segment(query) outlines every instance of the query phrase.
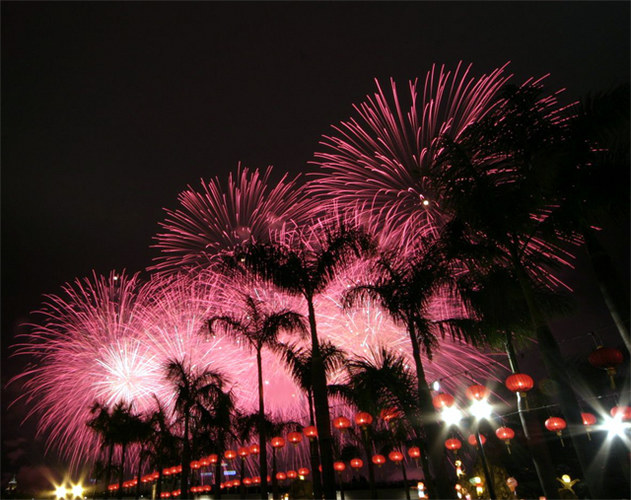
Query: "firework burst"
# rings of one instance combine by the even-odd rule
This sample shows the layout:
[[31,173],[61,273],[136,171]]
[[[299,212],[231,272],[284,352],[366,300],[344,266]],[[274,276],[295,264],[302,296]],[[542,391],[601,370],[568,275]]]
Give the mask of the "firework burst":
[[161,224],[164,231],[156,236],[156,245],[163,253],[154,269],[165,271],[207,268],[218,252],[232,249],[236,246],[249,241],[264,242],[301,221],[312,207],[312,203],[306,198],[304,189],[298,182],[298,177],[291,179],[286,173],[276,185],[272,185],[270,179],[273,167],[268,167],[264,172],[243,168],[239,165],[235,174],[230,173],[225,190],[217,177],[208,183],[201,181],[201,191],[196,191],[190,186],[177,197],[182,207],[175,211],[166,209],[167,217]]
[[453,73],[434,66],[426,75],[421,100],[418,99],[417,80],[409,83],[406,110],[402,104],[404,96],[400,96],[394,79],[390,81],[391,96],[387,96],[378,80],[376,93],[354,108],[357,116],[334,127],[335,135],[324,137],[321,143],[327,150],[315,153],[316,163],[322,169],[309,184],[309,189],[325,200],[332,197],[345,209],[354,209],[375,219],[381,225],[398,234],[398,241],[404,241],[411,235],[427,235],[434,231],[440,220],[440,200],[430,172],[432,164],[438,152],[438,140],[444,133],[456,138],[469,126],[492,109],[497,91],[511,76],[504,74],[504,66],[476,80],[470,74],[471,65],[465,68],[460,63]]

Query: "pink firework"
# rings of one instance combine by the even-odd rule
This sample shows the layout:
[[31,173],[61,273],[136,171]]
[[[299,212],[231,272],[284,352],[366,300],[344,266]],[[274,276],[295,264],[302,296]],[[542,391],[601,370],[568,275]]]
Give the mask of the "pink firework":
[[133,402],[136,408],[147,387],[158,384],[158,373],[151,359],[151,353],[139,335],[141,331],[140,312],[145,306],[146,298],[137,275],[129,276],[113,272],[107,277],[93,275],[91,279],[77,280],[64,286],[62,295],[49,295],[38,315],[42,319],[40,324],[34,324],[24,343],[17,345],[16,354],[29,356],[34,360],[26,370],[13,380],[24,380],[24,397],[32,406],[31,414],[39,414],[38,433],[47,435],[49,445],[54,445],[75,464],[87,454],[95,453],[98,448],[96,436],[87,428],[86,423],[90,418],[90,408],[95,401],[110,405],[120,401]]
[[344,208],[352,208],[376,218],[381,224],[390,226],[393,231],[400,232],[402,241],[408,235],[432,233],[440,218],[440,204],[429,170],[438,151],[438,138],[447,133],[457,138],[465,129],[492,109],[497,90],[509,80],[510,76],[504,74],[505,65],[478,79],[470,76],[470,66],[463,68],[461,62],[453,73],[434,67],[426,74],[422,97],[419,101],[417,91],[418,81],[409,82],[406,108],[404,110],[395,82],[390,80],[391,96],[387,96],[377,80],[377,93],[354,107],[357,116],[334,127],[335,135],[325,136],[321,142],[327,151],[315,153],[316,163],[322,170],[309,185],[309,189],[324,199],[332,197]]
[[156,235],[157,245],[163,253],[154,267],[159,270],[178,270],[206,268],[218,251],[229,250],[247,241],[267,241],[276,234],[301,221],[313,205],[306,197],[304,190],[298,182],[298,177],[291,179],[286,173],[277,184],[271,184],[272,167],[268,167],[264,172],[243,168],[239,165],[235,174],[230,173],[225,190],[218,178],[201,183],[201,191],[196,191],[190,186],[177,197],[182,207],[175,211],[166,209],[167,217],[161,225],[165,232]]

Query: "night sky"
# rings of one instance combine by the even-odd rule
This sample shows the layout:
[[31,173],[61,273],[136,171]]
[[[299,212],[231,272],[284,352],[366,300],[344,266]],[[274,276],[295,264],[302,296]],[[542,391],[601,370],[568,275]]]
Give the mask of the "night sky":
[[[395,78],[402,87],[409,78],[422,77],[434,62],[454,69],[458,61],[472,62],[475,77],[509,61],[515,83],[551,72],[547,89],[567,88],[564,99],[568,102],[592,91],[602,91],[629,80],[629,2],[568,2],[246,3],[112,3],[2,2],[2,384],[15,374],[21,362],[5,358],[30,311],[37,309],[44,293],[57,293],[64,281],[121,268],[134,272],[146,268],[158,251],[150,247],[165,207],[177,208],[176,195],[188,185],[216,176],[224,180],[239,162],[254,168],[273,164],[277,172],[306,172],[321,135],[330,131],[330,125],[350,117],[352,106],[374,90],[373,78]],[[6,409],[16,390],[9,387],[2,399],[2,485],[18,468],[44,464],[39,443],[31,444],[33,421],[16,431],[23,408]],[[579,257],[579,272],[568,278],[577,290],[582,317],[556,325],[561,336],[579,335],[591,329],[615,339],[615,331],[593,291],[593,282]],[[628,227],[611,228],[605,238],[628,277]]]

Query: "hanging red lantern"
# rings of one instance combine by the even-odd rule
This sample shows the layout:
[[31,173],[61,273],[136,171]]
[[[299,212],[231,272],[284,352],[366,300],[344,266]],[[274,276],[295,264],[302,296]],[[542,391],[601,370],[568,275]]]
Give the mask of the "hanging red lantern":
[[199,469],[200,467],[200,462],[198,461],[194,461],[190,462],[190,467],[193,469]]
[[596,415],[594,415],[590,413],[581,413],[582,423],[586,426],[590,426],[595,424],[597,420],[595,416]]
[[488,389],[484,386],[475,384],[470,386],[466,390],[466,395],[470,400],[475,401],[479,401],[488,398]]
[[281,448],[285,446],[285,442],[284,438],[277,436],[278,437],[273,437],[271,440],[271,444],[273,448]]
[[[475,435],[471,434],[467,439],[468,443],[473,446],[477,446],[477,440]],[[486,441],[485,435],[481,434],[480,435],[480,441],[482,445],[484,445]]]
[[612,418],[619,419],[625,421],[631,420],[631,407],[627,406],[614,406],[610,411]]
[[206,492],[210,492],[212,488],[211,485],[204,485],[203,487],[203,491]]
[[380,418],[386,422],[386,423],[390,423],[391,420],[401,417],[402,413],[400,410],[395,407],[392,407],[381,410],[380,414]]
[[216,464],[218,461],[218,455],[214,454],[212,454],[207,457],[210,464]]
[[505,384],[507,388],[511,391],[515,393],[520,393],[523,395],[534,387],[534,380],[529,375],[521,373],[516,373],[511,375],[506,379]]
[[450,450],[456,452],[462,447],[462,444],[460,440],[456,438],[450,438],[445,441],[445,447]]
[[252,483],[252,479],[248,477],[247,477],[243,479],[243,484],[246,486],[250,486]]
[[276,479],[280,481],[283,481],[287,479],[287,477],[285,473],[283,472],[278,472],[276,475]]
[[507,427],[499,427],[496,431],[496,436],[505,442],[509,454],[511,453],[510,448],[510,440],[514,438],[515,432],[511,428]]
[[244,458],[248,456],[249,455],[249,451],[247,447],[240,447],[239,449],[238,447],[237,453],[239,457]]
[[287,474],[287,478],[291,479],[295,479],[298,477],[298,473],[294,470],[290,470],[285,474]]
[[302,440],[302,434],[298,432],[289,432],[287,436],[288,441],[294,445],[298,445]]
[[235,458],[236,458],[237,454],[236,451],[232,450],[226,450],[224,454],[224,456],[227,460],[231,460]]
[[565,446],[562,438],[562,430],[566,428],[566,422],[563,418],[557,417],[551,417],[546,420],[544,424],[547,430],[554,432],[559,436],[562,446]]
[[394,450],[390,452],[388,456],[389,460],[396,463],[401,463],[399,462],[403,461],[404,457],[403,453],[397,450]]
[[303,467],[298,469],[298,474],[301,476],[305,476],[309,475],[309,471],[310,472],[308,468]]
[[167,468],[163,469],[163,475],[166,475],[167,476],[171,474],[170,469],[171,468]]
[[182,471],[182,465],[178,465],[176,468],[176,473],[181,473]]
[[607,374],[610,378],[611,387],[615,390],[615,384],[614,377],[616,373],[616,367],[623,362],[623,355],[621,351],[617,349],[600,346],[593,352],[589,355],[588,360],[594,367],[606,370]]
[[433,404],[436,409],[439,410],[453,406],[455,400],[453,396],[449,394],[444,393],[440,393],[433,397]]
[[315,426],[308,426],[303,428],[303,432],[306,437],[307,437],[311,440],[317,437],[317,430]]
[[380,467],[386,462],[385,456],[378,454],[372,456],[372,463]]
[[333,465],[335,471],[340,472],[344,471],[346,467],[345,463],[341,461],[335,461]]
[[261,483],[261,479],[260,476],[256,476],[252,478],[253,485],[254,484],[259,484]]
[[170,468],[170,474],[176,474],[180,471],[178,471],[178,467],[176,466],[174,466]]
[[253,444],[249,446],[249,453],[252,455],[258,455],[260,451],[260,449],[259,445],[255,444]]
[[418,447],[410,447],[408,450],[408,454],[411,458],[418,459],[420,456],[420,448]]
[[232,486],[234,487],[236,487],[240,486],[241,482],[239,479],[236,479],[232,480]]
[[359,469],[359,468],[363,467],[363,462],[361,459],[357,458],[353,458],[350,462],[350,466],[355,469]]
[[335,418],[333,421],[333,426],[337,429],[341,431],[343,431],[351,426],[351,421],[347,418],[343,416],[342,416]]
[[190,492],[195,493],[199,492],[198,491],[198,490],[197,486],[191,486],[190,488]]
[[210,461],[209,461],[208,457],[202,457],[204,458],[200,459],[200,467],[207,467],[210,465]]
[[365,429],[372,424],[373,418],[369,413],[365,412],[358,412],[355,416],[355,421],[358,426],[363,428],[364,429]]

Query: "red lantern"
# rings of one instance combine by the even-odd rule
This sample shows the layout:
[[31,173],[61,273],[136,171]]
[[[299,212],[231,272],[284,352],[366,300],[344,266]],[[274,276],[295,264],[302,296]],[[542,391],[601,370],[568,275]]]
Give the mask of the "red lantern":
[[190,462],[190,467],[193,469],[199,469],[200,467],[200,462],[198,461],[194,461]]
[[588,426],[594,425],[597,421],[596,416],[590,413],[581,413],[582,421],[583,425]]
[[301,476],[305,476],[309,475],[309,471],[310,472],[308,468],[303,467],[298,469],[298,474]]
[[612,418],[617,418],[623,421],[631,420],[631,407],[627,406],[614,406],[610,411]]
[[335,471],[340,472],[344,471],[346,467],[345,463],[341,461],[335,461],[333,465]]
[[182,466],[180,465],[179,464],[176,468],[176,473],[181,473],[182,471]]
[[276,479],[280,481],[283,481],[288,478],[284,472],[278,472],[276,475]]
[[434,407],[438,410],[442,410],[442,409],[451,407],[454,403],[454,398],[451,394],[441,393],[436,395],[433,399],[433,403]]
[[170,474],[176,474],[180,471],[178,471],[178,467],[176,466],[174,466],[170,468]]
[[499,439],[504,440],[509,454],[511,453],[510,448],[510,440],[514,438],[515,432],[511,428],[507,427],[499,427],[496,431],[496,435]]
[[249,455],[249,451],[247,447],[240,447],[239,449],[238,447],[237,454],[242,458],[244,458],[248,456]]
[[378,454],[372,456],[372,463],[380,467],[382,465],[386,462],[385,456]]
[[211,490],[211,485],[204,485],[203,487],[203,491],[206,492],[210,492]]
[[380,414],[380,418],[386,422],[387,423],[388,423],[392,420],[398,418],[402,415],[401,411],[395,407],[392,407],[381,410]]
[[506,379],[505,384],[507,388],[511,391],[515,393],[525,393],[531,390],[534,386],[534,380],[529,375],[520,373],[516,373],[511,375]]
[[404,454],[397,450],[394,450],[389,453],[388,457],[392,462],[399,463],[404,460]]
[[298,432],[290,432],[287,436],[288,441],[294,445],[298,445],[302,440],[302,434]]
[[617,349],[604,347],[601,346],[589,355],[588,360],[594,367],[598,368],[605,369],[610,379],[612,389],[615,389],[614,377],[616,373],[615,367],[623,362],[623,353]]
[[408,454],[411,458],[418,459],[420,456],[420,449],[417,447],[410,447],[408,450]]
[[236,479],[232,480],[232,485],[233,487],[237,487],[240,486],[241,483],[239,479]]
[[308,426],[303,428],[303,432],[305,436],[309,438],[310,440],[313,439],[317,437],[317,430],[315,426]]
[[163,469],[163,475],[167,475],[167,476],[171,474],[170,469],[171,468],[167,468]]
[[260,449],[259,445],[255,444],[249,446],[249,453],[253,455],[258,455],[260,451]]
[[271,444],[273,448],[280,448],[284,447],[285,443],[285,442],[284,438],[280,437],[276,436],[278,437],[273,437],[271,440]]
[[235,458],[236,458],[237,454],[234,450],[226,450],[224,454],[224,456],[227,460],[231,460]]
[[259,484],[261,483],[261,479],[260,476],[256,476],[252,478],[253,485],[254,484]]
[[369,413],[365,412],[358,412],[355,416],[355,421],[357,425],[365,429],[366,428],[372,423],[373,419],[373,418]]
[[342,416],[335,418],[333,421],[333,426],[341,431],[343,431],[351,426],[351,423],[349,419],[343,416]]
[[357,458],[353,458],[350,462],[350,466],[355,469],[359,469],[359,468],[363,467],[363,462],[361,459]]
[[252,483],[252,479],[248,477],[247,477],[243,479],[243,484],[246,486],[250,486]]
[[450,450],[456,452],[462,447],[462,444],[460,440],[456,438],[450,438],[445,441],[445,447]]
[[290,470],[285,474],[287,474],[287,478],[291,479],[295,479],[298,477],[298,473],[294,470]]
[[484,386],[475,384],[470,386],[466,390],[466,395],[469,399],[473,401],[475,400],[479,401],[484,399],[488,397],[488,389]]
[[[473,446],[477,446],[477,443],[476,436],[472,434],[470,434],[467,440],[469,444]],[[484,445],[486,441],[486,439],[484,435],[480,434],[480,441],[482,445]]]
[[560,436],[560,431],[566,428],[566,424],[565,420],[559,417],[549,417],[545,422],[545,426],[548,430],[552,432],[557,432]]
[[218,455],[214,454],[212,454],[207,457],[210,464],[216,464],[218,461]]
[[206,457],[202,457],[204,458],[200,459],[200,467],[206,467],[210,465],[210,462],[208,458]]

